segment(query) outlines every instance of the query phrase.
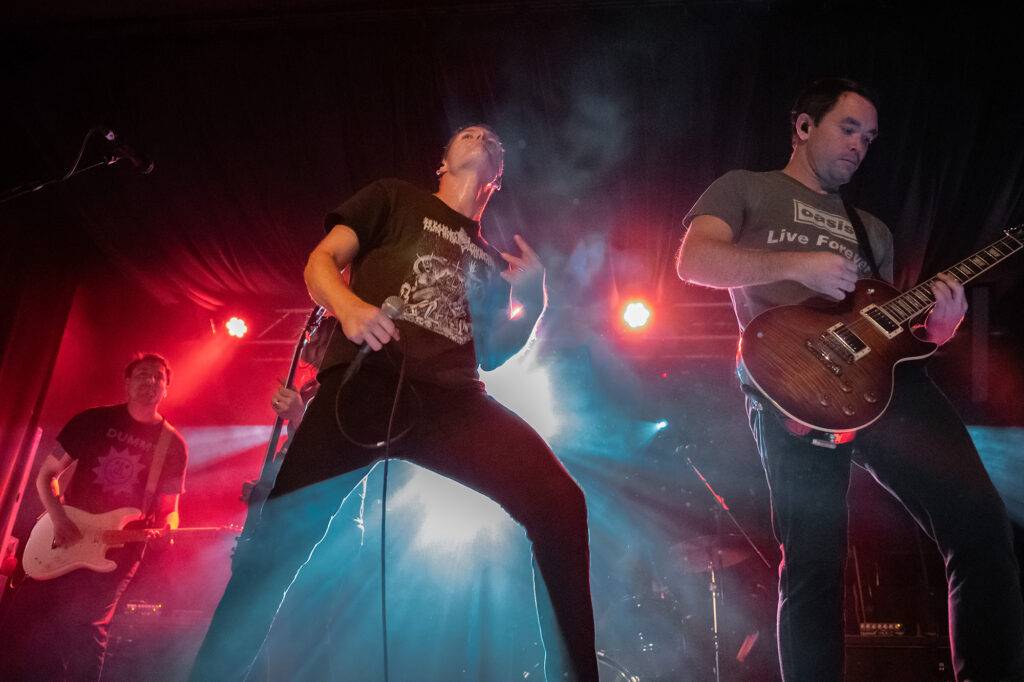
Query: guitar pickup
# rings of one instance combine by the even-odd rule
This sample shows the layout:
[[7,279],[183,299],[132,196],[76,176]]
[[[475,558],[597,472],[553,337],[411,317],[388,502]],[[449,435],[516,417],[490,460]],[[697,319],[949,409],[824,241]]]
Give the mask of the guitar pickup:
[[871,322],[874,327],[875,327],[889,339],[893,338],[903,331],[903,326],[887,314],[875,304],[871,304],[860,311],[860,314]]
[[870,352],[870,348],[844,323],[839,323],[822,333],[822,341],[833,351],[848,364],[852,364]]

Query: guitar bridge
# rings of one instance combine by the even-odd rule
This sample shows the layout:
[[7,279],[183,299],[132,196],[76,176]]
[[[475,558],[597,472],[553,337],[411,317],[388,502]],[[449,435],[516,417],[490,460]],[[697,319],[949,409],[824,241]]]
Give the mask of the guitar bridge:
[[843,323],[839,323],[822,333],[821,337],[823,342],[842,359],[848,364],[852,364],[870,352],[870,348],[851,330]]
[[822,364],[827,369],[836,376],[842,375],[842,368],[833,361],[830,354],[820,349],[808,338],[805,342],[805,348],[811,352]]

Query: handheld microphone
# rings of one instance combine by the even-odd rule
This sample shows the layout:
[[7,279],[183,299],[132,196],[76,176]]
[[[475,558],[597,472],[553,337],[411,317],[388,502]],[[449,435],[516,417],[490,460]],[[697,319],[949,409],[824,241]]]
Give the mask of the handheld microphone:
[[103,134],[104,138],[113,144],[113,153],[106,162],[108,166],[122,159],[127,159],[139,170],[141,174],[148,174],[153,171],[155,164],[146,156],[137,152],[134,148],[120,140],[113,130],[100,126],[100,130]]
[[[392,320],[397,320],[402,316],[405,305],[404,301],[398,296],[390,296],[381,304],[381,309],[388,318]],[[373,349],[368,342],[364,342],[348,367],[342,380],[342,385],[346,384],[359,368],[366,356],[368,356]]]

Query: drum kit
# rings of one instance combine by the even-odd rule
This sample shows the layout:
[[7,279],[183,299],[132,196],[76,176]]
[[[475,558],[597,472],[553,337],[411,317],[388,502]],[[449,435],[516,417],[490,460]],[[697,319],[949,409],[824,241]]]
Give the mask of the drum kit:
[[[663,554],[677,579],[691,586],[685,592],[654,581],[653,588],[622,598],[606,612],[605,628],[615,633],[615,646],[598,651],[600,682],[719,682],[723,679],[738,679],[743,676],[724,674],[742,664],[758,640],[762,640],[761,649],[772,646],[773,634],[761,631],[774,616],[767,613],[755,627],[747,614],[741,624],[731,622],[739,614],[723,610],[723,579],[727,569],[740,570],[740,565],[757,557],[758,563],[745,571],[773,572],[774,568],[735,519],[725,502],[715,491],[688,457],[687,462],[715,500],[715,532],[686,539],[666,547]],[[760,583],[753,610],[764,610],[773,606],[774,595]],[[722,515],[730,520],[736,532],[722,532]],[[730,646],[726,659],[724,648],[727,639]],[[748,613],[752,605],[746,603]]]

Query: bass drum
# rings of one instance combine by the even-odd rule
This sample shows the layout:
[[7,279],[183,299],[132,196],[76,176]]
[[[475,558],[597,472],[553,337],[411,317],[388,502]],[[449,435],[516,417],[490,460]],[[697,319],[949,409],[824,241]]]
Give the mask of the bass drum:
[[604,651],[598,649],[597,653],[599,682],[641,682],[640,677],[631,673],[621,665],[606,655]]
[[[683,679],[683,672],[686,668],[686,632],[688,617],[682,608],[674,599],[653,597],[645,598],[631,596],[617,601],[603,614],[599,627],[601,634],[600,640],[607,643],[605,650],[633,673],[632,679],[648,682],[678,682]],[[609,680],[621,679],[610,676]]]

